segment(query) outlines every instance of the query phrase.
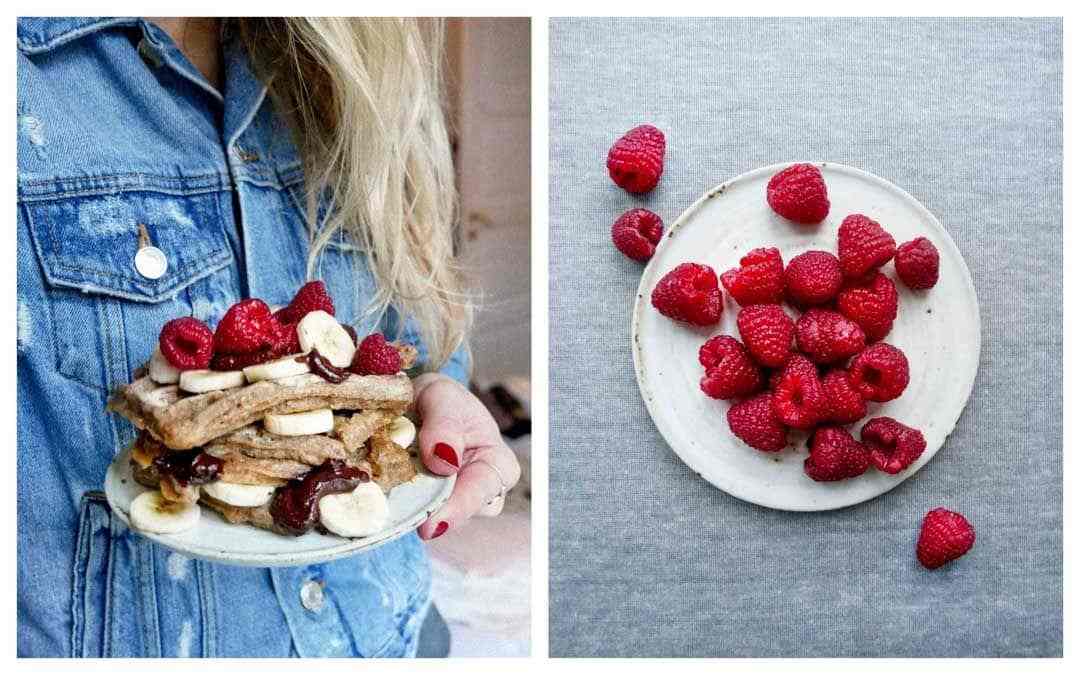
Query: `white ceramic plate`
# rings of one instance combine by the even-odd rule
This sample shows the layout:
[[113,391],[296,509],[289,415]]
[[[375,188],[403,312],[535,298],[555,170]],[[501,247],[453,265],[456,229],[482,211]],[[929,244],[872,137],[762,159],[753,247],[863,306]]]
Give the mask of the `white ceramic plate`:
[[[390,516],[387,527],[379,533],[365,538],[351,539],[311,532],[299,537],[284,536],[248,525],[229,524],[212,508],[202,507],[202,516],[194,529],[175,535],[162,535],[136,531],[161,545],[189,556],[226,564],[266,567],[290,566],[320,563],[366,551],[393,540],[415,529],[449,498],[456,477],[439,477],[418,468],[418,476],[411,482],[394,488],[388,495]],[[128,450],[115,457],[107,472],[105,483],[106,496],[112,510],[130,527],[129,512],[132,500],[147,489],[135,481],[131,473]]]
[[[899,484],[931,460],[955,425],[972,391],[980,354],[980,321],[976,295],[968,268],[951,237],[933,215],[907,192],[883,179],[849,166],[820,162],[831,204],[829,217],[818,226],[801,226],[777,216],[766,203],[766,185],[773,175],[794,161],[752,170],[708,192],[674,221],[642,276],[632,318],[633,355],[639,388],[656,426],[679,458],[713,485],[738,498],[767,507],[795,511],[815,511],[839,508],[874,498]],[[778,453],[759,452],[742,443],[729,431],[725,416],[730,403],[707,398],[698,388],[702,370],[697,359],[699,346],[713,334],[737,335],[738,305],[724,292],[724,312],[719,325],[699,329],[669,320],[651,307],[650,294],[661,277],[681,262],[708,263],[718,274],[738,265],[739,258],[754,247],[771,246],[779,248],[785,262],[811,248],[835,252],[838,224],[850,213],[863,213],[882,224],[899,244],[920,236],[928,238],[940,252],[940,280],[932,290],[913,293],[897,279],[891,262],[882,270],[895,281],[899,295],[899,315],[885,341],[902,349],[910,360],[910,385],[899,399],[883,404],[869,403],[868,417],[887,415],[924,432],[928,448],[907,470],[891,476],[872,468],[858,478],[827,483],[810,480],[803,472],[807,434],[791,431],[791,446]],[[857,438],[863,421],[850,427]]]

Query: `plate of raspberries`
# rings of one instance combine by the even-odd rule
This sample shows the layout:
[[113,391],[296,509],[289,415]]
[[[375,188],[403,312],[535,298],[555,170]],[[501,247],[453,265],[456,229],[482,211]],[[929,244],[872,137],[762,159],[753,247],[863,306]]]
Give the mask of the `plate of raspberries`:
[[832,162],[796,162],[766,166],[738,176],[706,193],[665,231],[642,276],[632,318],[633,357],[641,394],[658,429],[679,457],[712,484],[739,499],[780,510],[815,511],[840,508],[877,497],[915,473],[936,454],[961,415],[974,386],[981,346],[979,308],[970,272],[952,238],[934,215],[906,191],[870,173]]

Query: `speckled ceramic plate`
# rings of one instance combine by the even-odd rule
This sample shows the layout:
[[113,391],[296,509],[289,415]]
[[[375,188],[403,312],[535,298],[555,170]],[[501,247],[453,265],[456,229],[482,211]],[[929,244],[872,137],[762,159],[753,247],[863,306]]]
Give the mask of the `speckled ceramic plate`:
[[[388,496],[390,514],[387,527],[380,533],[365,538],[349,539],[312,532],[299,537],[283,536],[251,526],[229,524],[210,508],[202,507],[202,516],[194,529],[173,536],[139,532],[159,544],[189,556],[221,563],[249,566],[271,567],[316,564],[366,551],[393,540],[415,529],[449,498],[456,478],[436,476],[418,468],[418,477],[411,482],[394,488]],[[111,508],[130,528],[129,511],[132,500],[147,489],[136,482],[131,474],[128,451],[118,454],[108,469],[105,484],[106,495]]]
[[[849,166],[820,162],[831,203],[830,216],[819,226],[800,226],[777,216],[768,206],[765,196],[769,178],[792,162],[758,168],[714,188],[690,207],[672,224],[642,276],[632,318],[633,356],[640,390],[656,426],[679,458],[713,485],[743,500],[780,510],[811,511],[834,509],[869,500],[895,487],[929,462],[954,428],[972,390],[979,361],[980,345],[979,309],[970,273],[953,240],[935,217],[913,197],[888,181]],[[650,293],[660,278],[681,262],[704,262],[720,273],[737,265],[740,257],[754,247],[777,246],[786,262],[806,250],[821,249],[835,253],[837,228],[844,217],[858,211],[878,221],[901,243],[921,235],[932,241],[940,252],[940,280],[934,289],[914,293],[897,280],[891,262],[882,270],[896,282],[901,310],[887,341],[905,351],[911,367],[910,385],[899,399],[884,404],[870,403],[869,416],[889,416],[923,431],[927,444],[926,452],[907,470],[891,476],[872,469],[858,478],[828,483],[814,482],[803,473],[807,434],[792,431],[788,448],[778,453],[762,453],[742,443],[729,431],[725,416],[730,403],[710,399],[698,389],[702,370],[697,359],[699,346],[710,336],[724,333],[738,336],[736,325],[738,307],[725,291],[724,312],[719,326],[694,328],[668,320],[651,307]],[[851,426],[857,436],[861,423]]]

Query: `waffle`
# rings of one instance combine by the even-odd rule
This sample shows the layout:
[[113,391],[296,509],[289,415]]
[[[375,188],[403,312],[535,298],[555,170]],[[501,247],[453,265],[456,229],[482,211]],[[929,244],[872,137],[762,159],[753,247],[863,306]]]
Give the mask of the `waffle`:
[[382,410],[395,415],[401,414],[411,404],[413,393],[411,381],[402,371],[395,375],[351,375],[342,383],[332,384],[313,374],[305,374],[278,380],[257,382],[238,388],[188,396],[175,385],[159,385],[146,376],[118,388],[109,401],[107,409],[123,416],[139,429],[145,430],[173,450],[195,448],[254,423],[268,414],[287,414],[325,408],[336,410]]

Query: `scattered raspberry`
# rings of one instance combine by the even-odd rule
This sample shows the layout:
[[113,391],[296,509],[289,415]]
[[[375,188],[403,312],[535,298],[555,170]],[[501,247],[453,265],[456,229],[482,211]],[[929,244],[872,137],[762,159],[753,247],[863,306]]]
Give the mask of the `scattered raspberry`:
[[256,299],[247,299],[239,302],[230,307],[216,328],[213,340],[215,353],[236,354],[248,354],[265,350],[276,345],[279,341],[280,325],[264,301]]
[[721,275],[721,281],[732,297],[739,305],[778,303],[783,300],[784,284],[784,264],[777,248],[756,248],[740,259],[740,267],[731,269]]
[[613,242],[617,249],[629,258],[641,262],[646,262],[651,258],[660,239],[663,231],[663,223],[660,216],[651,211],[641,208],[637,208],[626,212],[613,223],[611,233]]
[[767,452],[774,452],[784,449],[787,444],[787,430],[774,416],[770,393],[764,392],[754,397],[730,406],[727,415],[728,425],[734,435],[755,449]]
[[205,369],[210,362],[213,354],[214,335],[204,323],[192,317],[184,317],[171,320],[163,326],[159,335],[159,347],[162,354],[171,365],[180,370]]
[[778,367],[784,364],[791,353],[791,345],[794,335],[794,323],[778,304],[762,304],[743,307],[737,316],[737,325],[744,344],[759,364],[769,367]]
[[772,392],[772,403],[775,416],[782,424],[799,429],[810,429],[828,414],[827,400],[819,378],[816,366],[804,356],[796,354],[791,356],[781,373]]
[[335,312],[333,303],[327,292],[323,281],[311,281],[301,287],[287,307],[277,312],[278,321],[294,324],[299,322],[309,312],[319,310],[324,311],[333,316]]
[[975,530],[962,514],[941,508],[936,508],[927,513],[923,521],[916,549],[918,561],[926,568],[935,569],[966,554],[975,544]]
[[865,348],[865,335],[859,325],[837,312],[825,309],[816,308],[806,311],[796,322],[796,342],[799,349],[817,363],[826,364],[847,359]]
[[869,279],[851,285],[842,290],[837,299],[837,308],[839,312],[859,325],[865,333],[867,342],[875,342],[884,338],[891,330],[898,308],[898,295],[894,284],[891,279],[879,272],[875,272]]
[[612,180],[629,193],[647,193],[656,186],[663,172],[663,161],[666,145],[664,134],[654,126],[646,124],[633,128],[613,144],[609,151],[607,159],[607,167]]
[[870,460],[867,450],[842,427],[820,427],[814,432],[810,446],[810,453],[804,463],[804,472],[815,481],[835,481],[859,476],[869,468]]
[[746,396],[755,392],[761,387],[762,379],[760,370],[751,358],[749,353],[739,341],[727,334],[711,337],[699,350],[699,360],[706,371],[699,384],[703,392],[712,398],[727,399]]
[[210,363],[210,369],[218,371],[239,370],[249,366],[273,360],[294,352],[284,350],[280,344],[276,344],[253,352],[235,354],[225,353],[216,353]]
[[722,296],[716,275],[712,268],[706,265],[691,263],[682,263],[669,272],[658,282],[651,295],[652,304],[662,314],[675,320],[702,326],[712,325],[719,321],[723,309]]
[[839,261],[835,256],[828,252],[815,250],[803,253],[791,259],[785,272],[785,287],[788,297],[793,304],[803,307],[826,304],[835,298],[842,285],[843,279]]
[[821,383],[826,399],[826,405],[827,413],[824,419],[839,424],[848,424],[856,422],[864,417],[867,412],[867,405],[861,394],[852,387],[848,374],[845,370],[836,369],[829,372],[822,378]]
[[838,232],[838,256],[844,276],[850,279],[861,278],[871,271],[882,266],[892,258],[896,249],[895,240],[876,222],[861,214],[848,215],[842,222]]
[[828,214],[830,205],[824,180],[819,169],[811,164],[794,164],[775,174],[770,180],[767,187],[767,202],[778,215],[802,224],[819,224]]
[[889,474],[896,474],[911,465],[922,453],[926,447],[926,442],[921,432],[900,423],[890,417],[879,417],[870,420],[862,427],[861,440],[871,454],[871,460],[878,469]]
[[901,395],[909,383],[909,371],[908,360],[902,351],[886,343],[876,343],[866,348],[853,359],[848,370],[852,386],[862,394],[864,398],[871,401],[884,402],[895,399]]
[[401,357],[399,352],[391,343],[387,342],[384,336],[378,333],[373,333],[364,338],[360,343],[356,351],[349,370],[360,375],[391,375],[401,371]]
[[927,238],[920,237],[900,245],[897,249],[894,263],[897,274],[905,285],[914,290],[923,290],[931,288],[937,283],[939,272],[939,254],[935,246]]

